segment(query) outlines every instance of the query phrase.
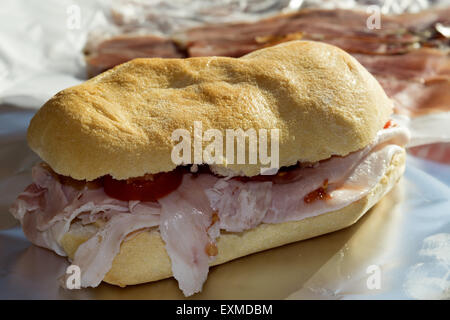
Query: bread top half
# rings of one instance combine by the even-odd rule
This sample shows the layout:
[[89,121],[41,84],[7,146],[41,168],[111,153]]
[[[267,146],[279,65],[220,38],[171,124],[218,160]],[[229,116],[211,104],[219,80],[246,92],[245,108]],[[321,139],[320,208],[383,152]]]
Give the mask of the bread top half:
[[[63,90],[50,99],[34,116],[28,130],[28,144],[57,173],[81,180],[91,180],[108,174],[117,179],[143,176],[145,174],[171,171],[177,166],[171,159],[172,149],[179,142],[172,139],[172,132],[177,129],[187,129],[194,138],[194,121],[201,121],[203,133],[209,129],[219,130],[225,137],[227,129],[279,130],[279,166],[289,166],[299,162],[316,162],[334,155],[344,156],[369,144],[388,119],[392,111],[392,103],[374,77],[351,56],[339,48],[322,43],[307,41],[293,41],[255,51],[241,58],[207,57],[180,59],[136,59],[118,66],[79,85]],[[250,176],[259,175],[262,164],[231,164],[226,162],[224,150],[224,161],[215,165],[217,169],[240,175]]]

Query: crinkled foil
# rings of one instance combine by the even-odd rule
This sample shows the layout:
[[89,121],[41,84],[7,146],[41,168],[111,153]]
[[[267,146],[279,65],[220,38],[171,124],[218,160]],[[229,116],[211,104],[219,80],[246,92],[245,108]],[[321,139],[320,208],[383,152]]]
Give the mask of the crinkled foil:
[[382,14],[416,13],[427,9],[449,5],[448,1],[410,0],[395,1],[387,0],[268,0],[202,0],[198,1],[184,0],[173,1],[157,0],[150,1],[146,0],[118,0],[113,2],[110,19],[127,31],[135,28],[167,34],[207,23],[222,23],[246,21],[253,21],[279,13],[288,13],[307,8],[336,9],[354,9],[365,10],[371,6],[378,6]]
[[[0,126],[0,299],[184,299],[174,279],[123,288],[102,284],[97,288],[70,290],[60,287],[58,280],[69,264],[66,260],[47,250],[31,245],[8,211],[8,207],[30,181],[30,167],[40,159],[27,147],[25,135],[27,126],[36,109],[56,92],[64,88],[81,82],[84,78],[83,48],[87,40],[125,32],[149,32],[169,34],[184,28],[212,22],[251,21],[281,12],[287,12],[309,7],[359,9],[365,10],[369,5],[380,5],[383,13],[415,12],[436,6],[449,6],[449,1],[412,0],[408,1],[349,1],[315,1],[311,0],[271,1],[161,1],[35,1],[5,0],[0,11]],[[259,253],[211,268],[208,279],[202,292],[188,299],[450,299],[450,166],[408,156],[406,174],[397,186],[358,222],[349,228],[315,238]],[[425,143],[450,141],[448,114],[435,114],[421,118],[397,120],[409,126],[413,132],[412,146]]]

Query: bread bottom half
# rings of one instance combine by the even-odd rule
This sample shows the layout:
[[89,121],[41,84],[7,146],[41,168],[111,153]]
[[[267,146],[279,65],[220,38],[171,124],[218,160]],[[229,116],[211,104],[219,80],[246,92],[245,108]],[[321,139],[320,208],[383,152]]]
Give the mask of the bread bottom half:
[[[403,174],[405,167],[405,152],[394,155],[385,174],[379,182],[366,196],[342,209],[297,221],[274,224],[262,224],[253,229],[238,233],[222,232],[217,240],[218,254],[210,266],[217,265],[254,253],[325,234],[345,228],[355,223],[393,187]],[[119,253],[115,258],[111,268],[104,278],[105,282],[123,287],[125,286],[161,280],[172,276],[171,261],[166,251],[164,243],[157,230],[141,232],[123,242]],[[62,238],[61,245],[71,259],[79,246],[88,239],[90,234],[79,229],[71,230]]]

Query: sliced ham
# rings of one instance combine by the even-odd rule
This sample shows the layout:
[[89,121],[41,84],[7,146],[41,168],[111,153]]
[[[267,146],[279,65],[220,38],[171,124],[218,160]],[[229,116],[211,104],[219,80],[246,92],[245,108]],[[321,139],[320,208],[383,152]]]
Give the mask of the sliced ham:
[[[373,143],[365,148],[344,157],[333,157],[310,168],[300,168],[289,171],[284,175],[275,177],[271,182],[254,182],[246,183],[230,180],[219,179],[213,189],[207,191],[212,207],[219,212],[220,224],[221,229],[238,232],[253,228],[262,222],[269,223],[278,223],[299,220],[323,213],[340,209],[361,198],[369,192],[381,178],[394,154],[400,152],[409,139],[408,130],[398,127],[394,127],[379,132],[377,137]],[[312,203],[307,203],[303,200],[306,195],[322,186],[325,180],[328,181],[328,193],[331,198],[326,201],[316,201]]]
[[79,246],[76,252],[72,263],[80,267],[81,273],[81,287],[94,287],[98,286],[112,266],[113,260],[120,250],[120,246],[124,239],[131,233],[140,230],[154,227],[159,225],[159,209],[153,214],[151,210],[149,212],[136,214],[126,213],[117,213],[111,217],[107,223],[93,236],[88,240]]
[[[34,244],[55,250],[58,254],[65,255],[58,242],[68,230],[72,221],[77,220],[77,224],[88,224],[100,219],[107,221],[76,251],[73,263],[82,268],[82,287],[97,286],[111,267],[114,258],[120,250],[120,245],[128,235],[138,230],[158,228],[171,261],[173,274],[184,294],[188,296],[200,291],[208,273],[209,265],[214,258],[215,241],[221,230],[240,232],[256,227],[262,223],[278,223],[297,220],[342,208],[366,195],[384,175],[392,158],[408,142],[408,131],[401,127],[392,127],[380,131],[374,141],[367,147],[343,157],[336,156],[307,167],[299,167],[284,171],[265,181],[249,181],[218,177],[210,173],[185,173],[181,185],[174,191],[157,202],[121,201],[110,198],[104,192],[102,187],[89,188],[87,184],[80,188],[66,183],[46,166],[38,165],[33,170],[33,182],[18,198],[10,210],[21,221],[26,235]],[[328,180],[327,193],[330,198],[307,202],[305,196],[323,185]]]
[[25,234],[29,240],[40,246],[51,249],[60,255],[66,255],[63,249],[60,247],[59,242],[65,233],[69,230],[71,222],[76,218],[81,215],[84,222],[89,223],[96,221],[99,217],[104,216],[113,212],[130,212],[130,208],[127,202],[114,199],[107,196],[102,187],[92,188],[86,184],[78,185],[62,183],[58,176],[46,166],[42,165],[36,165],[32,171],[32,175],[33,183],[26,188],[24,192],[20,194],[10,210],[13,215],[21,222]]
[[348,10],[327,10],[315,9],[313,10],[302,10],[298,12],[286,15],[281,15],[251,23],[238,23],[211,25],[187,30],[182,37],[186,43],[189,56],[211,56],[218,55],[238,57],[271,44],[273,39],[287,37],[292,34],[300,34],[303,39],[323,41],[334,44],[351,53],[386,54],[396,54],[412,51],[419,42],[427,46],[434,46],[439,47],[443,41],[435,27],[439,23],[447,26],[450,22],[449,15],[450,9],[433,10],[417,14],[407,14],[395,16],[381,16],[381,29],[367,29],[368,14],[362,11]]
[[[88,45],[85,51],[88,68],[88,73],[92,76],[104,71],[116,65],[138,57],[157,57],[172,58],[202,56],[222,56],[239,57],[258,49],[283,41],[292,40],[292,34],[297,39],[324,41],[342,48],[350,53],[363,53],[373,55],[390,55],[410,52],[415,50],[418,45],[439,48],[448,44],[445,38],[439,31],[438,25],[448,26],[450,22],[450,9],[444,8],[415,14],[405,14],[393,16],[382,16],[380,29],[368,29],[366,25],[369,14],[361,11],[336,9],[332,10],[313,9],[303,10],[294,13],[278,15],[271,18],[249,23],[230,23],[209,25],[185,30],[174,36],[175,40],[154,35],[118,36],[95,45]],[[184,48],[178,47],[180,42],[184,42]],[[134,24],[130,28],[136,28]]]
[[426,114],[431,112],[446,111],[450,111],[450,58],[447,52],[434,49],[423,48],[403,55],[393,56],[372,56],[356,54],[354,56],[363,65],[376,77],[386,92],[395,102],[396,112],[414,116]]
[[85,51],[87,66],[87,74],[91,77],[103,72],[117,65],[136,58],[154,57],[167,58],[182,58],[186,56],[178,47],[175,42],[170,39],[152,35],[144,36],[121,36],[109,39],[102,42],[100,44],[87,46]]
[[215,238],[218,234],[212,236],[207,232],[212,223],[212,217],[213,211],[210,206],[204,191],[213,186],[216,179],[210,175],[202,175],[195,177],[190,174],[184,176],[181,186],[178,189],[167,196],[159,200],[162,207],[161,214],[160,232],[162,238],[166,244],[166,248],[172,264],[172,269],[174,277],[178,280],[180,288],[186,296],[188,296],[200,291],[208,273],[211,257],[207,255],[206,248],[209,244],[215,242]]
[[215,210],[219,212],[219,224],[221,229],[232,232],[240,232],[258,226],[262,221],[266,215],[272,202],[272,182],[243,182],[232,180],[219,179],[213,188],[206,190],[211,205]]

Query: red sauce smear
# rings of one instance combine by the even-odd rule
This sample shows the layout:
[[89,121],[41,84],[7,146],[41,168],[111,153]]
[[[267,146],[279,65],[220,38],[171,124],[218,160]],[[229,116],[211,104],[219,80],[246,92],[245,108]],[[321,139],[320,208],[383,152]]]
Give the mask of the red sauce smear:
[[218,211],[214,211],[212,215],[211,222],[211,224],[207,227],[207,231],[217,222],[219,221]]
[[[209,256],[216,256],[218,253],[218,248],[212,241],[205,246],[205,253]],[[209,231],[209,230],[215,223],[219,221],[219,218],[218,211],[214,211],[211,218],[211,222],[209,226],[208,226],[206,230]]]
[[318,200],[326,200],[331,199],[331,197],[327,192],[328,183],[328,179],[325,179],[322,186],[315,190],[307,194],[304,198],[304,202],[307,203],[312,203]]
[[205,253],[209,256],[216,256],[218,254],[218,250],[217,246],[213,243],[208,243],[205,247]]
[[162,198],[178,188],[182,181],[183,174],[185,170],[182,168],[178,168],[170,172],[154,174],[147,174],[142,177],[134,178],[123,180],[117,180],[108,175],[103,177],[102,180],[105,192],[109,196],[120,200],[127,201],[131,200],[148,201],[156,202],[158,199]]
[[383,128],[386,129],[390,128],[391,127],[395,127],[398,125],[392,120],[388,120],[390,121],[387,121]]

